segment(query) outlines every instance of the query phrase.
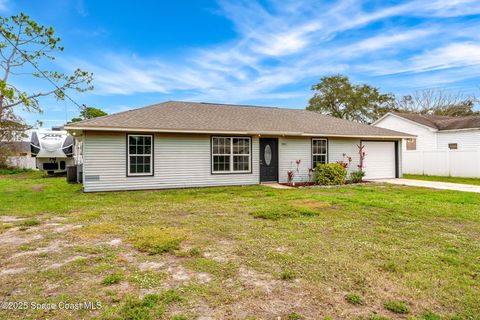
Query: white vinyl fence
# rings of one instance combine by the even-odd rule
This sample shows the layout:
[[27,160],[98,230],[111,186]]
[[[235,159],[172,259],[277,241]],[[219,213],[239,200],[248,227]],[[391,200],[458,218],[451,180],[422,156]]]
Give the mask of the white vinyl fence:
[[455,150],[421,151],[404,151],[403,156],[403,173],[408,174],[434,175],[443,176],[466,177],[480,177],[480,149],[475,149],[471,150]]
[[10,156],[12,157],[8,157],[8,162],[10,166],[17,168],[36,169],[36,158],[28,156]]

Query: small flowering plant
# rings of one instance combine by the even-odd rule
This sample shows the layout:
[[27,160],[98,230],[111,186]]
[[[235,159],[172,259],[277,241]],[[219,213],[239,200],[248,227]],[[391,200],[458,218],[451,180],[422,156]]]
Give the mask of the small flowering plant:
[[352,161],[352,157],[349,156],[345,153],[344,152],[342,160],[337,161],[337,164],[339,164],[346,169],[348,169]]
[[295,172],[291,170],[289,170],[288,172],[287,170],[288,182],[291,183],[292,183],[293,180],[295,175]]
[[297,173],[299,172],[299,168],[301,163],[301,159],[295,161],[296,165],[296,169]]

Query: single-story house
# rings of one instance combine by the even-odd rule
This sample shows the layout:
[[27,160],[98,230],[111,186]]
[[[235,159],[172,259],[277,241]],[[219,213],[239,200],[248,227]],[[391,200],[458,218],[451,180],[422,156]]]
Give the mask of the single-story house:
[[428,115],[409,113],[389,112],[372,124],[374,126],[407,133],[417,136],[405,139],[403,151],[424,151],[447,150],[468,150],[480,148],[480,116],[476,115],[470,116],[457,117]]
[[378,127],[405,132],[416,136],[407,138],[403,141],[402,156],[402,168],[404,173],[430,175],[468,177],[480,177],[480,116],[449,117],[445,116],[426,115],[407,113],[396,113],[392,112],[385,115],[373,124]]
[[310,169],[318,163],[334,163],[343,159],[345,154],[353,158],[351,168],[355,169],[359,160],[358,145],[364,145],[366,179],[393,178],[402,176],[401,159],[401,142],[403,138],[411,138],[408,134],[326,116],[315,112],[283,108],[172,101],[69,124],[64,128],[83,143],[83,183],[85,192],[96,191],[176,188],[209,186],[250,185],[265,182],[288,182],[288,170],[295,173],[294,181],[304,181],[310,178]]

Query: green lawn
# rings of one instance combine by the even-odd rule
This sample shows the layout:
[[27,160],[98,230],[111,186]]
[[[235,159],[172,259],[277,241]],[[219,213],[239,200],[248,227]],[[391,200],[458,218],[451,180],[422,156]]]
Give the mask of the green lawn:
[[438,176],[420,175],[404,174],[403,177],[407,179],[415,179],[420,180],[435,181],[453,183],[467,184],[474,185],[480,185],[480,178],[476,178],[454,177]]
[[480,198],[477,194],[376,184],[328,189],[273,189],[263,186],[191,189],[181,190],[96,193],[83,194],[79,185],[67,185],[64,178],[44,178],[39,172],[0,176],[0,296],[3,300],[48,303],[95,301],[102,303],[99,310],[0,310],[0,319],[197,319],[355,319],[480,319]]

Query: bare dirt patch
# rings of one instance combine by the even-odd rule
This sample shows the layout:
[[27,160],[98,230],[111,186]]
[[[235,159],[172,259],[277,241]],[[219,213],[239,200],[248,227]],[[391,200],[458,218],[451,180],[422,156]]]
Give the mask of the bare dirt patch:
[[28,269],[24,267],[20,267],[22,268],[12,268],[0,270],[0,275],[8,275],[21,273],[26,271]]
[[7,230],[7,231],[0,234],[0,245],[4,244],[5,245],[19,245],[42,239],[43,237],[42,235],[34,233],[20,232],[20,228],[16,227],[14,227]]
[[25,218],[21,218],[13,216],[0,216],[0,221],[3,222],[17,222],[25,220]]
[[39,192],[43,191],[46,187],[46,185],[42,184],[35,184],[33,185],[29,185],[29,188],[34,192]]
[[311,200],[313,199],[299,199],[289,202],[293,205],[297,206],[308,207],[314,209],[323,209],[332,208],[332,205],[326,202]]
[[46,270],[51,269],[57,269],[62,267],[68,264],[77,260],[83,259],[87,259],[89,257],[77,255],[68,258],[60,262],[55,263],[51,264],[45,268]]
[[10,257],[12,258],[10,259],[15,259],[19,257],[32,255],[47,254],[61,251],[61,250],[64,246],[63,242],[57,240],[45,247],[36,248],[35,250],[16,253]]

